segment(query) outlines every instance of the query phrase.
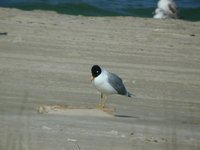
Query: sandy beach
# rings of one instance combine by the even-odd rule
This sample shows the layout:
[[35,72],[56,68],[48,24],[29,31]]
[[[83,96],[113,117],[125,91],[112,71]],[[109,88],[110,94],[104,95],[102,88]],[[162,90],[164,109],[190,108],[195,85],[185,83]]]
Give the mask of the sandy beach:
[[[0,136],[0,150],[123,150],[200,150],[200,143],[200,29],[200,22],[192,22],[181,20],[159,20],[130,17],[90,17],[63,15],[46,11],[23,11],[15,9],[0,8]],[[113,115],[94,108],[100,99],[100,95],[90,83],[90,70],[93,64],[98,64],[119,75],[130,92],[134,92],[136,97],[131,98],[115,95],[109,96],[107,106],[116,110]],[[64,112],[63,107],[61,111],[40,113],[38,109],[49,106],[76,106],[82,108]]]

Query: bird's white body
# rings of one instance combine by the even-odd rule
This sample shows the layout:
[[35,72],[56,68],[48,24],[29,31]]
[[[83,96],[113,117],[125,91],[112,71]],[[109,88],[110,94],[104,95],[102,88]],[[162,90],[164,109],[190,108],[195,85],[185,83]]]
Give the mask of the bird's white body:
[[155,13],[154,18],[157,19],[164,19],[168,18],[164,11],[161,9],[157,8],[155,11]]
[[176,3],[172,0],[159,0],[157,7],[157,10],[156,8],[154,18],[159,19],[173,18],[175,19],[179,17],[177,8]]
[[103,68],[101,74],[92,81],[92,83],[98,91],[106,95],[115,94],[117,94],[117,92],[108,82],[108,72],[104,69]]

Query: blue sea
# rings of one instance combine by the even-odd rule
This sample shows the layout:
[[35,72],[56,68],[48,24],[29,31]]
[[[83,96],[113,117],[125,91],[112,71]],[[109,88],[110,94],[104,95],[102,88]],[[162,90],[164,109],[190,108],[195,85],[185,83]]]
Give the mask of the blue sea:
[[[152,13],[155,9],[157,5],[158,0],[0,0],[0,7],[19,8],[17,9],[28,10],[49,10],[58,12],[58,13],[74,15],[93,16],[127,16],[144,17],[149,18],[154,17]],[[179,9],[181,17],[185,20],[195,21],[199,21],[200,19],[200,0],[175,0]]]

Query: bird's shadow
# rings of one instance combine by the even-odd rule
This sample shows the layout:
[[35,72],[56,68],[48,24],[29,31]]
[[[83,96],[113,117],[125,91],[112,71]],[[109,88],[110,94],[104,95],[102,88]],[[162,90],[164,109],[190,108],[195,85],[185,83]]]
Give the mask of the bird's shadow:
[[122,115],[118,114],[120,115],[114,115],[114,117],[123,118],[132,118],[137,119],[139,117],[127,115]]

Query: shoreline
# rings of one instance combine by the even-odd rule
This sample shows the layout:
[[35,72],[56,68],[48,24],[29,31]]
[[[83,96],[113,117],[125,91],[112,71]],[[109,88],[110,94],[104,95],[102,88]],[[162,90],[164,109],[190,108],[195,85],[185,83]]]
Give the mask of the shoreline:
[[[89,8],[88,7],[89,11],[85,11],[85,9],[77,8],[79,7],[75,5],[74,7],[72,6],[67,7],[62,5],[56,7],[52,5],[41,7],[40,5],[36,6],[32,5],[34,6],[21,6],[3,7],[3,6],[0,8],[11,9],[18,9],[22,11],[42,11],[53,12],[57,13],[61,15],[83,16],[88,17],[129,17],[146,18],[148,19],[153,18],[153,14],[156,8],[152,7],[148,8],[133,8],[129,10],[129,9],[124,12],[111,11],[107,10],[103,10],[99,8]],[[179,20],[187,21],[196,22],[200,21],[200,17],[198,15],[200,12],[199,8],[188,8],[182,7],[184,8],[179,8],[180,16],[181,14],[181,19]]]

